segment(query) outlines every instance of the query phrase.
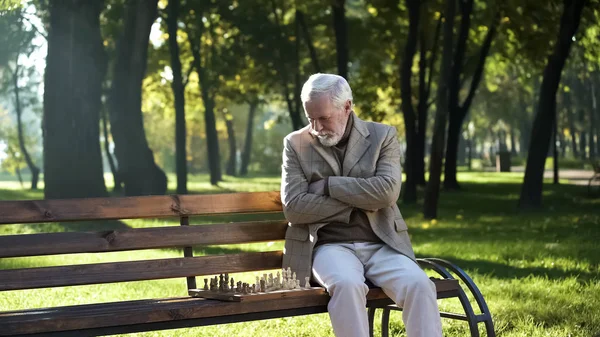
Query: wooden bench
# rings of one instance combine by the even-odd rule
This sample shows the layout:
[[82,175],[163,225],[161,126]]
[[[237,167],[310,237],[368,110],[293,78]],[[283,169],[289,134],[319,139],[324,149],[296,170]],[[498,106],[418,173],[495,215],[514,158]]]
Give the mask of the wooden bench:
[[[68,200],[0,201],[0,224],[4,224],[63,223],[75,221],[87,221],[93,223],[93,231],[42,233],[0,236],[0,266],[10,258],[81,253],[99,253],[137,250],[174,248],[183,250],[180,257],[70,265],[0,269],[0,292],[35,289],[29,296],[37,296],[41,305],[51,293],[44,288],[178,278],[182,279],[180,296],[157,299],[144,298],[105,303],[97,303],[19,310],[0,308],[0,336],[94,336],[231,323],[326,312],[329,296],[325,293],[261,301],[260,305],[250,302],[229,302],[196,298],[188,295],[188,290],[197,288],[196,277],[224,273],[236,273],[279,269],[282,261],[282,251],[246,252],[193,256],[193,247],[283,240],[287,225],[284,221],[278,192],[228,194],[75,199]],[[443,278],[435,280],[439,298],[459,297],[463,306],[465,314],[442,313],[443,317],[466,320],[470,324],[472,336],[479,336],[478,323],[484,322],[489,336],[494,336],[491,316],[480,293],[470,279],[461,271],[443,261],[428,259],[420,259],[421,266],[439,271]],[[179,225],[147,228],[132,228],[123,225],[117,229],[105,229],[99,220],[142,219],[147,218],[179,218]],[[376,309],[383,308],[382,334],[387,337],[389,310],[399,310],[380,289],[372,288],[368,295],[368,311],[372,327]],[[190,216],[201,216],[246,214],[261,213],[248,216],[264,221],[234,222],[219,224],[190,225]],[[463,289],[449,271],[456,272],[461,280],[473,293],[482,313],[476,315]]]

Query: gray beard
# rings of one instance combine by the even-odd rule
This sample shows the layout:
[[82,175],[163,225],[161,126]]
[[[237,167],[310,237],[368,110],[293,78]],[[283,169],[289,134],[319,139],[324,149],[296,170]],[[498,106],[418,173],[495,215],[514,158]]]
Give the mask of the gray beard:
[[322,145],[326,147],[331,147],[337,145],[339,142],[341,137],[340,137],[336,135],[332,135],[334,136],[318,137],[318,139],[321,144]]

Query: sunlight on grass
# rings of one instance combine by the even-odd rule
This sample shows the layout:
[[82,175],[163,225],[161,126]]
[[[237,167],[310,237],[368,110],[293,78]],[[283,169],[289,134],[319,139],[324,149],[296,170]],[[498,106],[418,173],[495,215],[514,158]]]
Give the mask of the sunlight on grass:
[[[458,176],[464,190],[453,192],[441,192],[439,218],[434,221],[422,219],[422,199],[415,205],[400,207],[409,229],[417,257],[439,257],[454,262],[469,273],[482,291],[491,310],[498,337],[558,336],[597,337],[600,333],[600,218],[600,199],[588,198],[584,187],[567,185],[544,185],[544,208],[537,212],[518,212],[516,208],[523,175],[519,173],[460,172]],[[177,279],[43,289],[43,300],[39,290],[8,291],[0,295],[0,310],[13,310],[73,304],[175,296],[186,296],[186,280]],[[219,337],[310,336],[334,336],[327,314],[305,316],[216,326],[130,334],[126,336],[215,336]],[[0,259],[0,269],[167,258],[184,256],[181,249],[157,249],[132,252],[62,255],[42,257]],[[12,225],[0,226],[0,235],[79,230],[99,230],[119,225],[133,228],[179,226],[178,219],[125,220],[121,223]],[[216,187],[208,185],[208,175],[190,176],[189,188],[192,193],[225,193],[237,191],[267,191],[279,189],[279,177],[257,177],[243,178],[228,177]],[[194,248],[195,255],[244,251],[270,251],[282,249],[282,241]],[[13,181],[0,181],[0,200],[42,198],[44,193],[24,191]],[[193,225],[221,223],[245,220],[265,220],[265,215],[246,216],[197,217],[190,219]],[[466,323],[444,319],[444,336],[468,336]],[[393,312],[391,318],[391,336],[406,336],[400,312]],[[455,299],[439,301],[442,310],[461,311],[460,303]],[[253,281],[255,273],[232,274],[235,279]],[[175,176],[169,176],[169,191],[174,191]],[[198,276],[197,285],[202,286],[204,276]],[[281,213],[268,219],[282,219]],[[381,331],[377,324],[375,334]]]

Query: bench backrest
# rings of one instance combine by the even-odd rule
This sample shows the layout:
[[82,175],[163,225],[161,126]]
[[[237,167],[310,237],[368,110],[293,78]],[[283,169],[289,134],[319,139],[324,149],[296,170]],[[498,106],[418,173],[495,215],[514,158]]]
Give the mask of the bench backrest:
[[193,216],[258,213],[280,213],[282,209],[278,191],[228,194],[74,199],[66,200],[0,201],[0,225],[34,223],[178,217],[181,226],[108,230],[93,232],[71,232],[13,235],[0,236],[0,258],[52,255],[61,254],[110,252],[162,248],[184,248],[184,257],[163,259],[45,267],[10,269],[0,270],[0,291],[145,280],[188,277],[188,287],[195,287],[194,276],[264,270],[281,268],[282,251],[256,252],[192,257],[192,246],[232,244],[284,240],[286,225],[285,220],[246,222],[207,225],[189,225],[189,218]]

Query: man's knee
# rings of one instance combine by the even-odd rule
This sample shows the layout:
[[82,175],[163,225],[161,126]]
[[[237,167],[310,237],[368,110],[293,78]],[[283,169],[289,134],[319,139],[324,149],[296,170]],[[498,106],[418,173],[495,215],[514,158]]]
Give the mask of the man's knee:
[[436,289],[435,285],[423,271],[422,272],[417,273],[407,281],[406,285],[408,292],[431,294],[436,295]]
[[337,280],[330,285],[327,290],[332,296],[334,292],[342,293],[349,293],[366,294],[368,292],[368,288],[362,279],[345,277]]

